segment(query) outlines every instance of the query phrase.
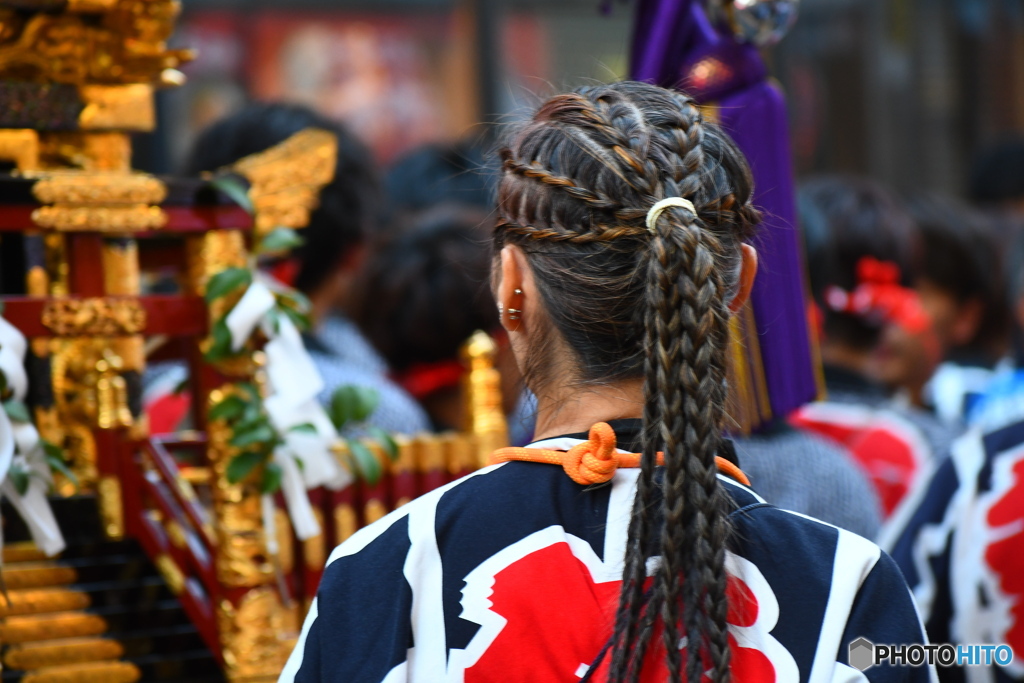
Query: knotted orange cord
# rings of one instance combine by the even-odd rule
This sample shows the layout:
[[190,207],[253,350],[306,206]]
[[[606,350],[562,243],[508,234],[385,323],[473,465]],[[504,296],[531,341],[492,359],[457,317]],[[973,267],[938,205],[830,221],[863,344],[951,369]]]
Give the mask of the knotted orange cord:
[[[584,485],[601,484],[610,481],[619,467],[635,468],[640,466],[641,454],[616,452],[616,436],[609,424],[601,422],[592,426],[589,432],[589,439],[574,446],[567,451],[560,451],[536,448],[510,447],[497,450],[490,457],[490,464],[512,461],[533,462],[560,465],[574,482]],[[750,486],[749,479],[734,463],[716,455],[716,465],[720,471],[745,485]],[[663,465],[663,454],[659,452],[657,456],[657,465]]]

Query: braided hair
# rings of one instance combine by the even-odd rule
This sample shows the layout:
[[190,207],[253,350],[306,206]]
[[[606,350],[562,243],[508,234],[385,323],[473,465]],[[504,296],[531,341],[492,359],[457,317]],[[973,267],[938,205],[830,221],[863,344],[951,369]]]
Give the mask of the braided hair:
[[[541,339],[558,333],[574,355],[575,373],[582,384],[644,378],[643,445],[640,476],[629,527],[622,589],[614,626],[610,682],[637,681],[656,632],[660,627],[671,680],[699,683],[706,671],[716,683],[729,680],[725,553],[730,532],[728,500],[718,481],[715,456],[719,449],[724,409],[728,304],[738,284],[741,241],[751,234],[759,216],[750,204],[752,181],[746,160],[722,130],[705,122],[697,105],[683,94],[640,82],[585,87],[546,101],[531,119],[512,132],[502,150],[495,247],[514,243],[525,253],[546,310],[543,318],[525,321]],[[645,219],[652,205],[669,196],[689,199],[696,211],[670,206],[648,230]],[[527,358],[524,369],[526,383],[537,393],[550,370],[541,359]],[[661,557],[652,583],[648,583],[647,559]],[[655,473],[657,452],[664,453],[664,473]],[[686,637],[685,667],[679,643]]]

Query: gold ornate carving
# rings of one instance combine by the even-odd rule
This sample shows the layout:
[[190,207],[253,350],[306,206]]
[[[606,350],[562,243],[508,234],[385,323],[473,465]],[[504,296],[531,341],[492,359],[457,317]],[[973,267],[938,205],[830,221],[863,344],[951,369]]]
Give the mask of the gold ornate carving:
[[468,369],[463,381],[467,416],[466,423],[477,440],[477,466],[485,465],[492,451],[508,445],[507,423],[502,405],[501,377],[494,365],[497,348],[493,340],[484,332],[478,331],[462,346],[461,355]]
[[292,525],[287,512],[278,507],[275,511],[275,524],[278,548],[277,562],[280,569],[285,575],[290,574],[294,568],[295,556],[295,546]]
[[120,481],[113,476],[105,475],[100,477],[97,487],[98,501],[105,535],[112,540],[121,540],[124,536],[124,513]]
[[93,637],[54,642],[44,642],[27,645],[12,645],[4,655],[3,661],[6,666],[17,669],[35,669],[50,666],[118,659],[124,654],[124,647],[118,641],[107,638],[97,638]]
[[78,480],[80,491],[90,491],[94,489],[98,479],[96,445],[92,430],[90,425],[68,414],[66,423],[67,435],[67,451],[71,456],[71,467],[73,472]]
[[155,127],[156,120],[152,86],[148,84],[131,84],[114,86],[96,85],[84,85],[79,88],[80,95],[85,106],[79,116],[79,127],[83,130],[93,130],[110,129],[145,132],[152,131]]
[[71,132],[63,131],[40,132],[40,169],[44,171],[87,172],[116,172],[127,175],[131,172],[131,141],[126,133],[110,131]]
[[446,457],[449,473],[453,475],[459,475],[464,472],[476,469],[479,465],[475,438],[470,434],[450,433],[442,436],[446,447]]
[[404,435],[395,435],[393,438],[397,447],[397,456],[390,466],[391,470],[394,474],[399,474],[415,470],[416,465],[416,457],[415,446],[412,440]]
[[19,643],[32,641],[97,635],[106,631],[108,626],[105,620],[98,615],[81,612],[8,617],[0,625],[0,643]]
[[[306,567],[311,570],[318,571],[324,568],[326,561],[326,540],[323,533],[303,541],[303,556]],[[313,513],[320,527],[323,528],[324,520],[323,514],[321,510],[314,508]]]
[[138,295],[140,291],[140,277],[138,255],[138,246],[136,240],[115,240],[104,243],[103,250],[104,292],[108,295]]
[[49,292],[49,277],[44,266],[37,265],[30,268],[26,275],[26,291],[29,296],[38,297],[45,297]]
[[282,637],[285,630],[285,618],[284,611],[276,591],[269,587],[261,587],[247,592],[237,606],[226,600],[221,601],[218,610],[218,620],[227,678],[232,681],[274,680],[284,665],[291,648],[291,642]]
[[45,233],[44,238],[46,267],[51,279],[50,296],[64,296],[68,294],[69,263],[66,246],[67,239],[64,235],[56,233]]
[[356,513],[353,507],[349,504],[344,503],[336,506],[333,513],[335,528],[335,542],[339,544],[345,541],[357,531],[358,527],[358,521]]
[[77,580],[78,576],[74,567],[56,564],[49,562],[27,562],[5,568],[4,579],[9,589],[20,589],[39,588],[71,584]]
[[166,197],[167,190],[164,183],[155,177],[140,173],[124,174],[109,172],[83,172],[69,171],[44,174],[32,187],[33,196],[42,204],[80,204],[95,205],[118,204],[160,204]]
[[91,597],[86,593],[72,589],[51,587],[46,589],[8,590],[9,603],[0,600],[0,618],[85,609],[91,605]]
[[[270,584],[274,579],[273,565],[268,561],[263,530],[259,491],[249,483],[231,484],[227,478],[227,465],[238,450],[230,445],[231,431],[221,419],[208,424],[208,455],[214,475],[212,486],[217,543],[215,558],[218,578],[227,587],[252,587]],[[226,395],[240,390],[230,384],[210,393],[210,406]]]
[[177,520],[171,519],[166,522],[165,527],[166,532],[171,544],[180,549],[184,549],[187,545],[186,533],[180,523]]
[[176,68],[194,56],[189,50],[167,50],[166,41],[173,30],[174,21],[179,11],[177,0],[124,0],[109,3],[102,0],[74,0],[73,5],[103,12],[100,22],[71,13],[19,15],[12,12],[5,16],[5,31],[0,36],[0,77],[14,80],[81,85],[87,83],[148,83],[163,82],[165,70]]
[[388,511],[386,507],[380,499],[371,499],[364,507],[364,515],[366,524],[368,525],[373,523],[384,517]]
[[183,572],[169,555],[165,554],[161,554],[155,558],[154,563],[156,567],[171,591],[176,595],[180,595],[184,589],[185,585],[185,578]]
[[114,662],[90,662],[70,665],[54,668],[45,668],[27,673],[21,679],[21,683],[68,683],[72,681],[79,683],[134,683],[141,679],[141,672],[137,666],[130,662],[118,661]]
[[191,294],[200,295],[204,293],[207,280],[218,272],[230,267],[245,267],[247,259],[243,234],[237,230],[216,230],[208,232],[201,237],[191,238],[187,241],[188,287]]
[[116,5],[119,0],[68,0],[67,11],[77,13],[103,13],[112,10]]
[[0,159],[15,163],[18,171],[25,172],[37,170],[40,166],[40,139],[37,131],[29,129],[6,129],[0,131]]
[[79,299],[54,299],[47,302],[42,314],[42,324],[55,334],[61,336],[112,336],[137,334],[144,331],[146,323],[146,312],[137,299],[131,298],[118,299],[102,297]]
[[445,467],[445,456],[443,443],[437,436],[430,434],[422,434],[417,436],[416,441],[416,460],[419,470],[424,472],[442,469]]
[[334,134],[320,129],[308,129],[294,135],[278,145],[258,154],[247,157],[234,164],[232,169],[250,181],[249,195],[256,211],[255,228],[261,234],[280,226],[299,229],[308,223],[311,212],[319,205],[319,191],[333,179],[337,155],[337,140]]
[[0,556],[3,564],[42,561],[48,559],[44,552],[37,547],[32,541],[14,541],[16,542],[5,543],[0,550]]
[[69,206],[61,205],[41,207],[33,211],[31,217],[34,225],[40,228],[71,232],[80,231],[90,231],[120,233],[130,233],[156,230],[166,226],[167,217],[161,208],[141,204],[134,206]]

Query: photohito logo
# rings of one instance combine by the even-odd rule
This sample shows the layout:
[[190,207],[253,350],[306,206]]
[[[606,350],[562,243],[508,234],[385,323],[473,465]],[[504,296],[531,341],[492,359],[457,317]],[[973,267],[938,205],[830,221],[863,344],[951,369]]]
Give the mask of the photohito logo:
[[851,666],[862,672],[873,666],[881,664],[920,666],[924,664],[947,667],[954,666],[1005,666],[1013,662],[1013,650],[1007,645],[973,645],[927,644],[877,645],[862,637],[850,642],[848,661]]

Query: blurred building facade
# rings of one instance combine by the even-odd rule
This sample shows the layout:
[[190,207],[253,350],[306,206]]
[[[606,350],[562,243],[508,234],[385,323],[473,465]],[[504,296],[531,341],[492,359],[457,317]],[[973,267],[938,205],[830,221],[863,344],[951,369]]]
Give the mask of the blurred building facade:
[[[184,88],[162,94],[160,132],[140,146],[142,165],[157,171],[172,171],[197,130],[250,98],[299,100],[347,122],[369,141],[383,163],[418,143],[463,136],[482,120],[509,120],[521,108],[555,90],[592,80],[610,80],[624,76],[633,6],[618,0],[187,0],[177,42],[200,50]],[[803,0],[798,25],[770,54],[771,66],[790,97],[795,157],[798,175],[827,171],[868,174],[905,191],[924,189],[962,193],[970,163],[978,148],[1013,133],[1024,133],[1024,4],[1017,0]]]

